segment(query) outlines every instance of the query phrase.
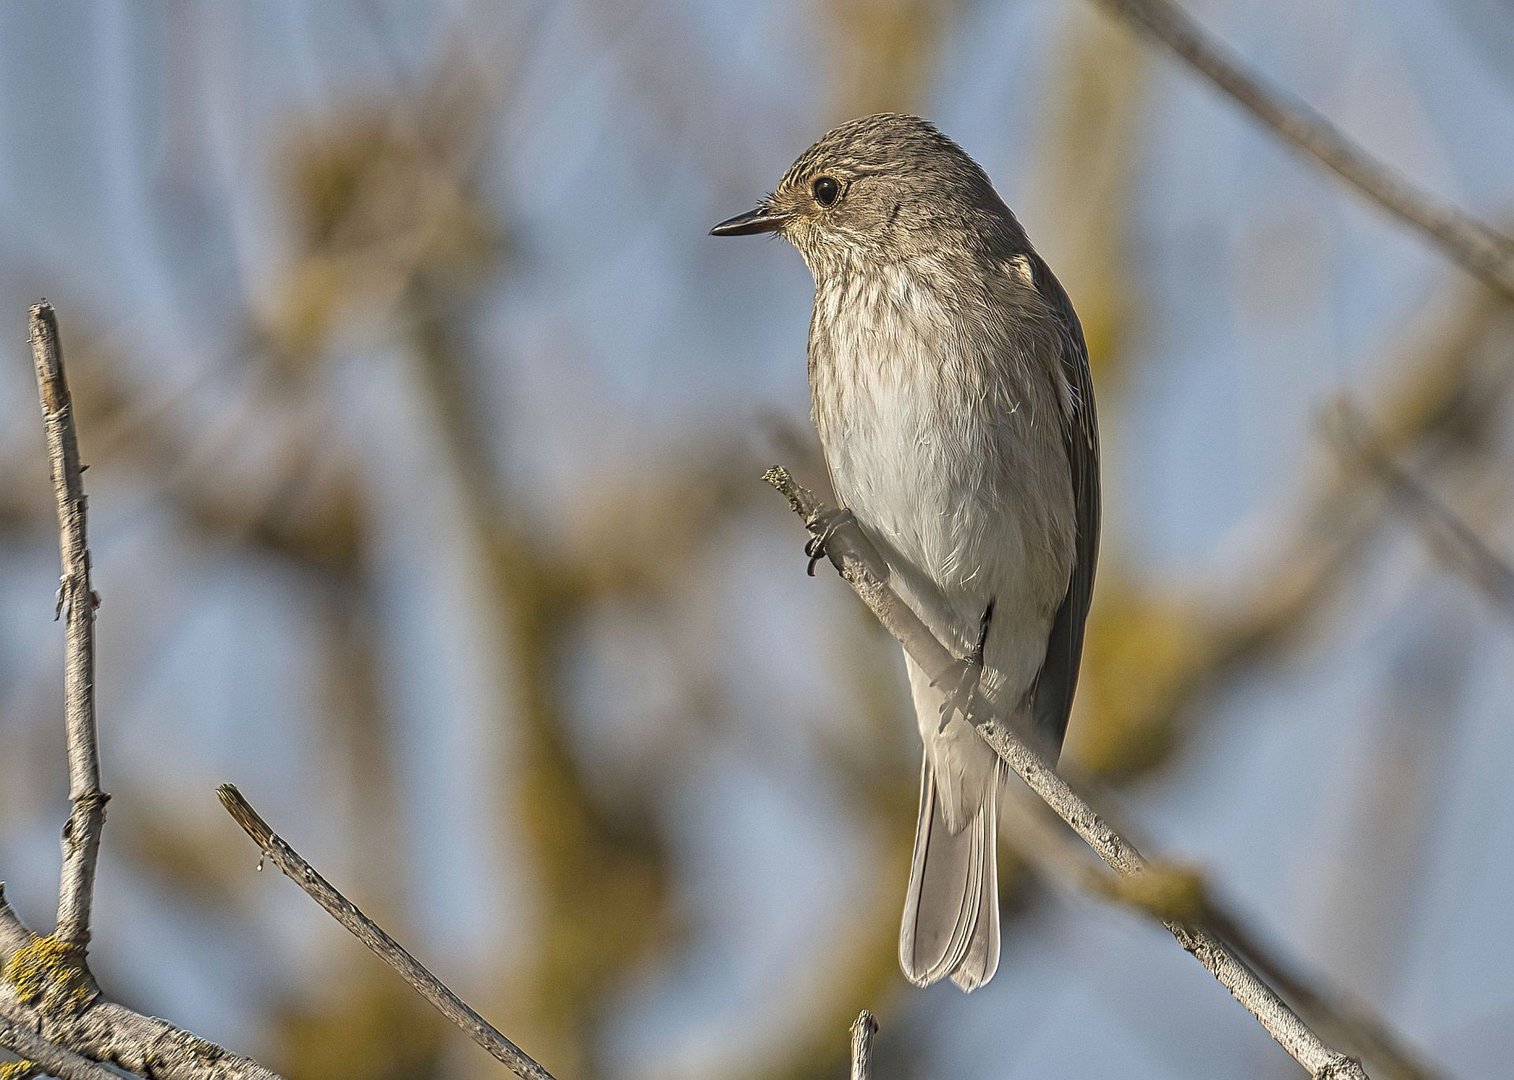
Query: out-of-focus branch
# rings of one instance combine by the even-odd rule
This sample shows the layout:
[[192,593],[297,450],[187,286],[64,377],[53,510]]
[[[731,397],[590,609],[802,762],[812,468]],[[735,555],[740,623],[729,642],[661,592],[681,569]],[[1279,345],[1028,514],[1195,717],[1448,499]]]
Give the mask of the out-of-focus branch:
[[1485,596],[1505,617],[1514,618],[1514,568],[1479,538],[1472,528],[1429,488],[1393,460],[1359,414],[1343,403],[1326,420],[1326,429],[1344,460],[1368,471],[1381,482],[1395,506],[1418,532],[1427,547],[1448,567]]
[[868,1010],[863,1010],[851,1026],[851,1080],[870,1080],[873,1040],[878,1030],[878,1025],[874,1016]]
[[[1367,1075],[1359,1062],[1329,1047],[1234,951],[1204,926],[1164,916],[1163,924],[1297,1062],[1317,1078],[1364,1080]],[[975,691],[970,711],[979,718],[978,733],[1042,800],[1046,802],[1111,868],[1125,878],[1136,879],[1153,872],[1147,859],[1068,785],[1055,770],[998,717],[991,704]],[[842,576],[927,675],[940,682],[949,679],[958,661],[894,591],[869,569],[869,544],[853,521],[842,520],[831,529],[826,547]],[[764,479],[788,499],[792,509],[810,524],[828,509],[779,466],[766,472]]]
[[[1362,483],[1359,471],[1333,467],[1310,470],[1310,479],[1291,505],[1265,507],[1234,534],[1239,541],[1219,570],[1194,589],[1171,583],[1146,589],[1118,571],[1101,577],[1100,599],[1091,618],[1080,690],[1080,719],[1069,735],[1068,754],[1100,778],[1124,779],[1158,766],[1201,716],[1191,705],[1233,673],[1253,668],[1297,645],[1334,596],[1391,508],[1376,486]],[[1434,441],[1463,446],[1487,438],[1501,422],[1514,378],[1503,358],[1510,308],[1502,296],[1471,287],[1456,298],[1438,303],[1394,358],[1380,365],[1386,373],[1364,410],[1379,450],[1394,457]]]
[[[0,1065],[0,1077],[4,1080],[20,1080],[44,1072],[61,1080],[119,1080],[118,1075],[87,1059],[50,1043],[33,1032],[11,1021],[0,1017],[0,1044],[20,1056],[22,1061]],[[12,1071],[8,1073],[4,1071],[8,1066]]]
[[55,309],[44,300],[30,309],[30,337],[45,424],[49,463],[56,496],[62,572],[56,612],[66,614],[65,706],[71,811],[63,833],[63,861],[55,938],[83,955],[88,943],[93,890],[107,796],[101,789],[94,692],[94,619],[99,600],[91,585],[81,465],[71,399],[65,377]]
[[344,896],[278,836],[232,784],[223,784],[217,789],[220,801],[240,827],[252,838],[267,859],[291,879],[335,919],[394,970],[444,1016],[522,1080],[553,1080],[544,1068],[489,1023]]
[[1326,989],[1264,941],[1214,895],[1199,871],[1183,864],[1150,862],[1147,874],[1131,877],[1111,875],[1086,857],[1086,853],[1027,798],[1006,799],[1006,810],[1014,815],[1014,827],[1009,833],[1013,847],[1037,869],[1066,885],[1132,909],[1162,922],[1172,920],[1202,925],[1235,950],[1321,1033],[1371,1064],[1379,1080],[1433,1080],[1442,1074],[1409,1047],[1370,1007],[1335,988]]
[[1445,255],[1500,293],[1514,298],[1514,241],[1455,205],[1430,195],[1358,146],[1315,109],[1272,88],[1223,45],[1213,39],[1173,0],[1097,0],[1101,7],[1161,43],[1281,138],[1335,173],[1370,200],[1429,239]]

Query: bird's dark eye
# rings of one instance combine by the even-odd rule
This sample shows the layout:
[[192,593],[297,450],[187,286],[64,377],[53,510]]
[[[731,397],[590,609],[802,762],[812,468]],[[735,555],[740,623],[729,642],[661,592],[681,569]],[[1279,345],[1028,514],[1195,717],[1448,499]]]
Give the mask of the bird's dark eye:
[[841,192],[840,185],[837,180],[829,176],[820,176],[813,181],[811,187],[812,193],[817,203],[822,207],[828,208],[832,206],[838,201]]

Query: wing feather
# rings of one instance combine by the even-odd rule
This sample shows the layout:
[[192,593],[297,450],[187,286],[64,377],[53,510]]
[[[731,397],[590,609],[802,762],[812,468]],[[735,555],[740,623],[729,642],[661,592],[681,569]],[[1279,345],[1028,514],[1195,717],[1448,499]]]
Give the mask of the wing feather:
[[1085,337],[1070,299],[1044,260],[1032,252],[1028,257],[1034,286],[1061,327],[1061,373],[1070,392],[1063,396],[1063,434],[1074,494],[1076,531],[1075,558],[1068,589],[1053,623],[1046,655],[1032,691],[1032,708],[1038,730],[1058,751],[1066,731],[1078,678],[1086,620],[1094,583],[1100,531],[1100,492],[1098,432],[1093,386]]

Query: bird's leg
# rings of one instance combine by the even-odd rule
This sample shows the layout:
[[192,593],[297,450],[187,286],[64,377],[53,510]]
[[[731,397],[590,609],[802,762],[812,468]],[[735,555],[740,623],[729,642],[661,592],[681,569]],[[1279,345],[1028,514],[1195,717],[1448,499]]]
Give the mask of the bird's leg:
[[981,615],[977,640],[969,656],[954,663],[955,679],[950,677],[939,681],[951,683],[952,687],[947,693],[940,709],[941,717],[938,732],[945,729],[955,713],[959,713],[970,723],[974,723],[973,706],[982,678],[986,642],[994,611],[994,601],[990,600]]
[[821,559],[830,557],[840,570],[840,563],[826,548],[839,528],[855,522],[855,518],[851,510],[844,508],[828,508],[818,512],[806,521],[806,527],[812,534],[804,546],[804,553],[810,558],[806,573],[813,578],[815,572],[815,567]]

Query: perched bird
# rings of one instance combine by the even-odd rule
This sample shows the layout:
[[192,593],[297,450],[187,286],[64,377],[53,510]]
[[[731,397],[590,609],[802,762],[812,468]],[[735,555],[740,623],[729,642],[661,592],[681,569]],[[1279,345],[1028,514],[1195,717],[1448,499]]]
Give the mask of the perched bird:
[[[781,234],[799,250],[816,283],[807,357],[812,410],[835,494],[887,565],[891,585],[943,642],[959,651],[967,691],[975,686],[1053,762],[1060,750],[1074,694],[1097,555],[1100,510],[1096,416],[1085,340],[1069,298],[981,167],[931,124],[915,116],[881,114],[850,121],[825,135],[799,158],[755,210],[715,225],[712,235]],[[936,685],[906,658],[924,749],[918,823],[900,941],[904,975],[922,987],[947,977],[968,992],[989,981],[998,966],[997,801],[1005,769],[962,710],[963,687]]]

